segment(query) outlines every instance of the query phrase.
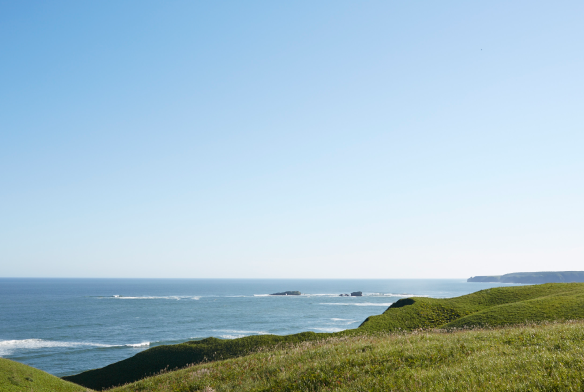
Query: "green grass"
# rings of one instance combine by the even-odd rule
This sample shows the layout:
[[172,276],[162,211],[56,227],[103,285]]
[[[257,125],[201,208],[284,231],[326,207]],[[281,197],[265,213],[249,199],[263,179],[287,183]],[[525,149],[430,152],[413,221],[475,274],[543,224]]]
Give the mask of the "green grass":
[[268,348],[321,339],[323,334],[318,334],[311,331],[299,334],[283,336],[271,335],[249,336],[244,338],[229,340],[223,340],[215,338],[211,338],[174,345],[167,345],[155,347],[139,353],[132,357],[99,369],[87,371],[74,376],[63,377],[67,380],[93,389],[100,390],[138,380],[151,375],[156,374],[164,370],[181,368],[190,364],[224,359],[242,356],[255,352],[260,348]]
[[566,322],[562,323],[500,327],[496,329],[419,331],[359,336],[340,336],[323,340],[298,343],[285,348],[263,351],[244,357],[201,364],[149,378],[110,391],[119,392],[256,391],[290,392],[295,391],[525,391],[584,391],[584,322]]
[[69,392],[86,391],[87,389],[83,387],[66,381],[42,371],[20,363],[5,359],[0,358],[0,391],[5,392],[28,392],[32,391],[37,392]]
[[573,319],[584,319],[584,283],[570,283],[568,284],[549,284],[526,286],[501,287],[484,290],[458,297],[445,299],[423,298],[409,298],[398,301],[391,306],[381,315],[369,317],[358,329],[358,333],[406,330],[425,328],[439,328],[474,326],[489,326],[510,325],[536,321],[547,321]]
[[584,319],[584,283],[571,283],[569,284],[552,284],[493,288],[454,298],[444,299],[422,298],[410,298],[397,301],[381,315],[368,317],[359,328],[332,334],[318,334],[310,332],[295,335],[281,336],[270,335],[254,336],[231,340],[208,339],[169,346],[160,346],[141,352],[135,356],[100,369],[92,370],[64,379],[98,390],[135,381],[167,369],[171,370],[202,362],[241,357],[261,349],[268,350],[281,349],[304,342],[311,342],[334,338],[346,338],[383,333],[435,328],[464,328],[480,326],[500,326],[534,322],[561,320]]

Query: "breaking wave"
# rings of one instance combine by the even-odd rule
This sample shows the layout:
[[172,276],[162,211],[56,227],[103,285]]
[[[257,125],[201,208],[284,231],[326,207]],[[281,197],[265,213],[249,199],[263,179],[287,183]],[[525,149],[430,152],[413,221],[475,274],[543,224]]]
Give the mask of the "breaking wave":
[[372,296],[376,296],[393,297],[409,298],[410,297],[429,297],[429,295],[425,295],[407,294],[400,294],[392,293],[388,293],[386,294],[372,294]]
[[172,300],[186,300],[184,299],[199,300],[201,296],[130,296],[114,295],[112,296],[101,296],[96,298],[104,298],[123,299],[127,300],[131,299],[138,300],[159,299]]
[[212,331],[219,332],[233,333],[244,334],[256,334],[258,335],[269,334],[269,332],[264,331],[260,331],[240,330],[214,330]]
[[129,344],[124,345],[124,346],[129,347],[145,347],[150,346],[150,342],[141,342],[143,343]]
[[[363,293],[362,296],[345,296],[341,295],[347,293],[302,293],[301,295],[285,296],[277,296],[270,294],[254,294],[253,297],[339,297],[351,299],[366,297],[396,297],[400,298],[417,297],[429,297],[429,295],[422,295],[403,293]],[[241,297],[247,297],[245,296],[238,296]]]
[[346,329],[335,327],[326,327],[324,328],[313,328],[311,329],[315,331],[326,332],[339,332],[344,330]]
[[212,330],[215,332],[223,333],[217,337],[219,337],[225,339],[234,339],[248,336],[253,335],[264,335],[269,334],[269,332],[263,331],[240,330],[228,330],[225,329],[221,330]]
[[344,324],[345,325],[349,325],[357,322],[359,320],[349,319],[335,318],[331,318],[332,321],[336,323]]
[[144,342],[133,344],[114,345],[88,342],[77,342],[55,341],[40,339],[24,339],[22,340],[4,340],[0,341],[0,357],[10,355],[17,350],[33,350],[47,348],[64,348],[87,347],[105,348],[120,347],[132,347],[136,348],[141,347],[146,347],[150,345],[150,342]]

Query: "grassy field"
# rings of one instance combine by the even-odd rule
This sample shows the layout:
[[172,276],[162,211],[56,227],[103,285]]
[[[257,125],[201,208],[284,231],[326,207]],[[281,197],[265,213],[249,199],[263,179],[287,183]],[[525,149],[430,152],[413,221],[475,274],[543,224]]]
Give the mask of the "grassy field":
[[584,322],[568,322],[507,327],[479,330],[396,332],[389,334],[333,337],[323,340],[298,343],[281,349],[263,351],[244,357],[201,364],[149,378],[110,391],[119,392],[253,391],[282,391],[537,391],[584,391]]
[[261,349],[265,350],[333,338],[345,338],[383,333],[436,328],[456,328],[511,325],[532,322],[584,319],[584,283],[571,283],[569,284],[551,284],[494,288],[459,297],[446,299],[420,298],[421,297],[398,300],[381,315],[369,317],[359,328],[332,334],[318,334],[310,332],[285,336],[264,335],[247,337],[233,340],[208,339],[169,346],[160,346],[141,352],[135,356],[100,369],[92,370],[64,379],[98,390],[139,380],[165,369],[176,369],[201,362],[240,357]]
[[28,392],[32,391],[37,392],[71,392],[86,391],[86,388],[80,386],[66,381],[42,371],[17,362],[14,362],[6,359],[0,358],[0,391],[5,392]]

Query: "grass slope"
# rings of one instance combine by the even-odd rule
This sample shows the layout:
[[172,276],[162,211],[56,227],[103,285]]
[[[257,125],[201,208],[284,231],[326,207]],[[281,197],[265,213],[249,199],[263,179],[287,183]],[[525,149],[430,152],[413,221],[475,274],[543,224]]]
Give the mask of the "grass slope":
[[274,347],[321,339],[324,335],[311,332],[306,332],[298,334],[284,336],[270,335],[250,336],[243,338],[228,340],[213,338],[173,345],[158,346],[144,351],[130,358],[107,366],[103,368],[88,371],[72,376],[64,377],[64,379],[93,389],[100,390],[142,379],[148,376],[156,374],[163,370],[181,368],[191,364],[243,356],[255,352],[260,348]]
[[256,353],[246,357],[197,365],[188,368],[146,379],[115,389],[110,392],[155,392],[203,391],[207,392],[252,391],[260,392],[327,391],[333,392],[370,391],[583,391],[584,384],[584,323],[580,321],[543,325],[527,325],[485,330],[472,330],[449,332],[432,331],[337,337],[324,340],[301,343],[284,349]]
[[230,340],[208,339],[176,345],[155,347],[142,352],[131,358],[115,363],[103,368],[89,371],[64,379],[98,390],[135,381],[157,373],[165,369],[175,369],[202,362],[239,357],[261,349],[270,349],[281,348],[301,342],[327,339],[333,337],[345,337],[401,331],[409,331],[424,328],[460,328],[474,326],[496,326],[518,324],[535,321],[579,319],[584,319],[584,283],[571,283],[569,284],[550,284],[531,286],[493,288],[454,298],[442,299],[424,298],[418,297],[399,300],[391,306],[381,315],[368,317],[359,328],[332,334],[317,334],[311,332],[285,336],[263,335]]
[[0,391],[7,392],[18,392],[22,391],[28,392],[32,391],[39,392],[69,392],[86,391],[87,389],[78,385],[68,382],[42,371],[14,361],[0,358]]
[[527,321],[544,321],[574,319],[584,319],[584,283],[570,283],[568,284],[548,284],[528,286],[501,287],[484,290],[458,297],[445,299],[423,298],[409,298],[400,300],[393,304],[381,315],[369,317],[357,330],[361,332],[371,332],[409,330],[422,328],[511,325],[523,323]]

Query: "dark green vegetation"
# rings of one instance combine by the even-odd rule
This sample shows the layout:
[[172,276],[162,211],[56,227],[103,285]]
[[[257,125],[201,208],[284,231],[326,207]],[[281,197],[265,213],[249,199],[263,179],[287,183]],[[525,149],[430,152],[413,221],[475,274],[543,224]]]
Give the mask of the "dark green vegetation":
[[112,392],[155,392],[201,391],[210,392],[243,391],[287,392],[298,391],[333,391],[337,392],[388,391],[584,391],[584,324],[580,321],[554,324],[527,325],[485,330],[473,330],[449,332],[433,331],[336,337],[318,341],[306,342],[270,351],[261,351],[246,357],[202,364],[139,381],[113,390]]
[[285,336],[263,335],[230,340],[208,339],[169,346],[158,346],[142,352],[131,358],[115,363],[103,368],[85,372],[65,379],[95,389],[103,389],[141,379],[167,369],[171,370],[203,362],[239,357],[260,350],[282,350],[303,342],[312,342],[334,338],[354,337],[412,330],[438,328],[463,328],[479,326],[498,326],[547,321],[584,319],[584,284],[578,283],[569,284],[551,284],[528,286],[494,288],[459,297],[446,299],[420,298],[410,298],[399,300],[391,306],[381,315],[369,317],[359,328],[332,334],[319,334],[310,332]]
[[87,371],[74,376],[64,377],[64,379],[93,389],[100,390],[138,380],[148,376],[156,374],[163,370],[181,368],[191,364],[219,360],[247,355],[256,351],[261,348],[271,348],[279,345],[294,344],[307,341],[322,339],[322,335],[310,331],[298,334],[285,336],[269,335],[250,336],[231,340],[211,338],[174,345],[157,346],[139,353],[132,357],[99,369]]
[[66,381],[42,371],[17,362],[14,362],[6,359],[0,358],[0,391],[5,392],[35,391],[36,392],[68,392],[85,391],[86,389],[78,385]]
[[535,284],[552,283],[584,282],[584,271],[560,271],[558,272],[531,272],[513,273],[497,276],[477,276],[467,279],[468,282],[490,282],[513,283]]

